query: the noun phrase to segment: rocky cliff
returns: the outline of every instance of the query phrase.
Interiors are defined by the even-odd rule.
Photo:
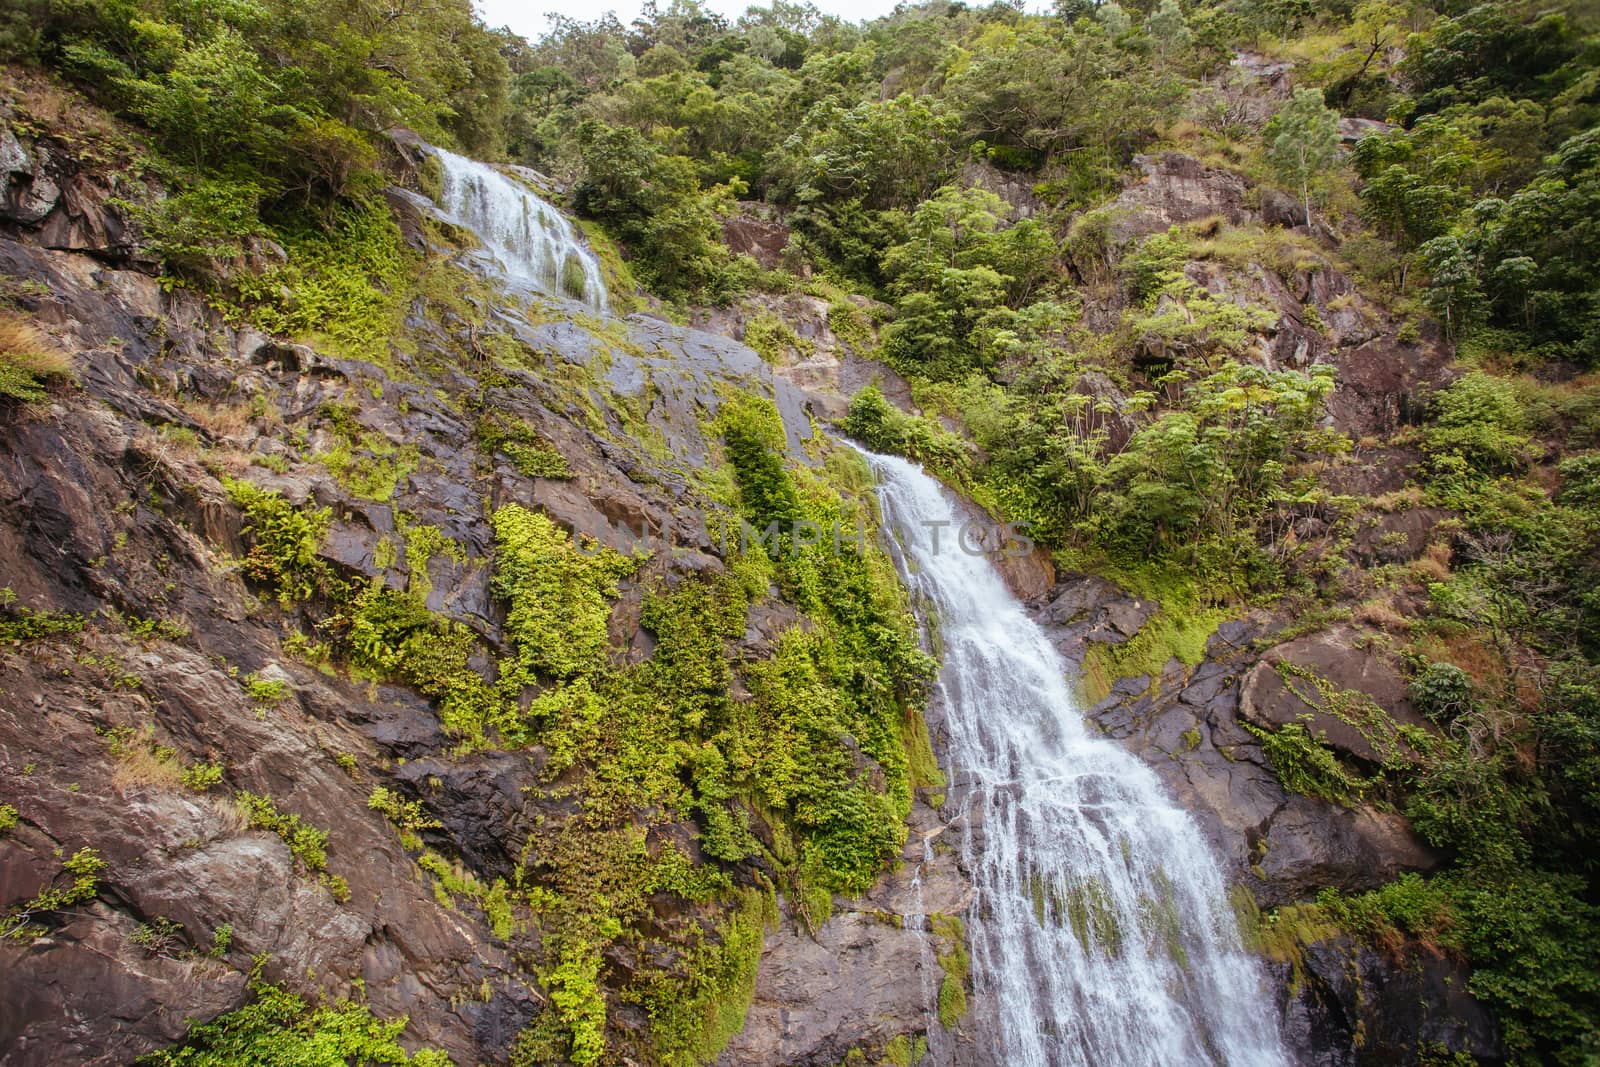
[[[644,316],[605,322],[485,283],[401,191],[388,200],[422,262],[451,271],[446,298],[413,302],[388,360],[359,360],[263,334],[157,279],[114,195],[121,179],[46,134],[20,137],[4,127],[0,282],[6,302],[74,356],[79,384],[32,406],[8,405],[0,431],[0,575],[13,638],[0,653],[0,796],[17,814],[0,841],[0,906],[27,935],[0,941],[0,1059],[17,1064],[127,1062],[244,1003],[251,973],[327,998],[358,996],[382,1017],[409,1016],[406,1041],[440,1047],[459,1063],[500,1062],[551,1002],[539,927],[492,895],[577,818],[572,795],[552,786],[543,748],[461,750],[418,688],[330,663],[316,638],[328,615],[273,600],[247,563],[260,535],[228,488],[238,477],[328,519],[312,562],[348,580],[419,593],[430,611],[475,635],[474,669],[507,644],[505,604],[492,593],[493,510],[528,504],[576,535],[628,550],[643,531],[671,546],[621,582],[607,615],[613,659],[645,661],[657,638],[639,620],[651,587],[726,567],[701,518],[719,507],[720,445],[709,426],[731,391],[773,399],[796,464],[823,455],[811,417],[839,417],[846,395],[873,379],[907,405],[910,391],[832,331],[826,306],[805,300],[705,315],[702,326],[745,338],[758,315],[783,321],[806,350],[771,362],[730,338]],[[1342,752],[1371,761],[1402,725],[1423,727],[1362,620],[1316,629],[1268,612],[1214,622],[1196,650],[1162,643],[1180,607],[1038,561],[1011,576],[1083,676],[1089,716],[1155,767],[1204,828],[1255,908],[1294,903],[1329,885],[1358,890],[1437,862],[1397,814],[1368,803],[1334,803],[1287,791],[1249,727],[1315,719]],[[747,1016],[719,1063],[827,1064],[858,1056],[985,1064],[939,993],[963,982],[960,939],[942,921],[971,905],[936,790],[919,789],[899,866],[814,928],[786,896],[770,916]],[[1446,353],[1433,337],[1413,339],[1311,252],[1285,270],[1221,258],[1184,266],[1193,282],[1222,298],[1243,293],[1278,310],[1254,357],[1269,365],[1338,367],[1333,425],[1375,442],[1335,475],[1374,493],[1398,487],[1405,447],[1382,443],[1441,376]],[[1495,1028],[1461,990],[1461,967],[1408,945],[1384,955],[1336,938],[1310,939],[1273,954],[1287,1029],[1304,1063],[1415,1062],[1426,1044],[1495,1058]],[[1290,232],[1294,212],[1191,157],[1152,156],[1112,212],[1116,240],[1199,220],[1276,229],[1314,253],[1317,235]],[[1425,560],[1431,523],[1423,509],[1399,507],[1351,529],[1313,507],[1294,528],[1317,551]],[[671,955],[715,929],[715,915],[659,893],[640,905],[652,950]],[[796,613],[775,595],[754,608],[730,656],[763,657]],[[87,848],[103,862],[88,894],[30,915]],[[652,857],[668,846],[698,856],[692,822],[640,819]],[[1389,726],[1353,725],[1328,700],[1351,692],[1375,701]],[[640,1004],[615,1001],[609,1025],[640,1050],[648,1020]],[[663,962],[616,949],[605,958],[603,980],[616,984]],[[779,255],[781,224],[758,219],[743,228],[753,248]]]

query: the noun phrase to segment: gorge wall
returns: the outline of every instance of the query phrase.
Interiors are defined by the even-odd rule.
[[[726,567],[699,518],[715,508],[720,446],[711,424],[732,389],[775,402],[792,463],[825,463],[818,429],[862,383],[896,381],[830,332],[824,310],[797,299],[775,310],[816,345],[810,360],[777,370],[741,342],[740,310],[708,313],[698,330],[643,315],[607,320],[452,275],[453,296],[412,306],[389,363],[344,358],[228,321],[191,294],[159,284],[126,219],[107,202],[115,182],[46,137],[25,142],[5,130],[3,295],[74,355],[80,386],[6,412],[0,431],[0,585],[29,612],[79,621],[0,648],[0,796],[20,814],[0,840],[0,905],[14,909],[60,883],[63,860],[92,847],[104,862],[94,894],[61,911],[38,937],[0,941],[0,1059],[18,1064],[127,1062],[242,1004],[258,956],[268,978],[325,998],[357,996],[383,1017],[408,1016],[407,1040],[439,1047],[461,1063],[500,1062],[550,999],[526,965],[542,951],[534,932],[497,930],[483,886],[514,875],[538,839],[576,816],[572,796],[547,788],[545,750],[454,752],[434,707],[413,689],[336,669],[308,654],[298,626],[236,564],[253,543],[226,481],[238,476],[330,517],[316,557],[348,579],[424,591],[426,605],[495,648],[506,644],[506,610],[491,590],[492,510],[511,502],[538,509],[566,529],[623,550],[646,528],[675,545],[622,582],[606,621],[618,661],[647,660],[656,639],[640,622],[647,586]],[[1294,904],[1326,885],[1360,891],[1438,862],[1395,813],[1288,793],[1247,727],[1321,716],[1333,743],[1361,755],[1372,739],[1348,732],[1279,663],[1376,700],[1395,720],[1416,725],[1398,673],[1347,625],[1297,637],[1295,621],[1264,611],[1214,624],[1198,650],[1167,648],[1159,634],[1180,608],[1035,560],[1009,575],[1063,656],[1081,671],[1088,718],[1156,770],[1257,908]],[[941,1020],[940,998],[962,946],[927,920],[965,913],[971,896],[939,789],[918,788],[900,864],[859,897],[839,896],[815,930],[784,896],[769,923],[747,1017],[718,1063],[818,1065],[933,1048],[939,1063],[993,1063],[958,1016]],[[1426,1046],[1497,1058],[1495,1027],[1463,991],[1461,966],[1410,944],[1387,955],[1332,937],[1272,958],[1286,1032],[1303,1064],[1415,1062]],[[1338,366],[1332,424],[1355,437],[1394,426],[1446,372],[1439,340],[1400,341],[1399,326],[1326,266],[1284,276],[1249,264],[1189,264],[1192,280],[1220,295],[1247,289],[1279,309],[1256,357],[1269,364]],[[1241,179],[1169,154],[1149,159],[1118,205],[1124,237],[1219,215],[1235,225],[1283,226],[1287,213],[1247,206]],[[225,767],[226,787],[265,797],[327,834],[324,862],[310,865],[290,834],[251,824],[223,794],[183,785],[198,765]],[[1429,549],[1426,509],[1402,508],[1377,517],[1353,548],[1415,561]],[[731,643],[736,659],[765,656],[796,617],[792,604],[763,598]],[[424,806],[415,832],[455,866],[426,872],[372,797],[379,787]],[[429,265],[454,264],[458,252],[397,193],[389,198],[402,230]],[[561,458],[560,477],[545,476],[481,430],[487,412]],[[1376,447],[1347,473],[1368,491],[1396,488],[1405,457]],[[646,902],[647,924],[712,927],[711,916],[662,897]],[[699,855],[693,823],[651,826],[649,841]],[[640,1042],[648,1021],[639,1005],[617,1003],[609,1026]],[[154,950],[134,936],[160,919],[185,931]],[[652,964],[616,949],[603,965],[618,980]],[[430,552],[406,531],[429,527],[459,550]],[[946,741],[937,703],[928,710],[935,753]]]

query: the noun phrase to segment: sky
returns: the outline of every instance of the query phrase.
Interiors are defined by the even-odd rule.
[[[626,25],[638,15],[642,6],[641,0],[475,0],[475,5],[485,24],[491,27],[507,26],[515,32],[531,39],[540,35],[547,26],[546,12],[554,12],[587,22],[610,10]],[[817,8],[853,22],[876,18],[891,12],[898,0],[813,0]],[[751,0],[710,0],[704,6],[732,20],[742,14]]]

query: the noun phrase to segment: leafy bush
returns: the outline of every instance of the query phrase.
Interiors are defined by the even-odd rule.
[[[264,490],[248,482],[228,479],[223,482],[231,501],[244,512],[244,529],[255,542],[245,557],[243,570],[246,576],[276,590],[284,606],[330,590],[333,579],[330,567],[318,556],[331,519],[330,509],[298,509],[274,490]]]
[[[255,977],[250,986],[254,999],[242,1008],[192,1028],[179,1046],[151,1053],[137,1062],[155,1067],[235,1067],[245,1063],[261,1067],[346,1067],[350,1064],[409,1064],[415,1067],[449,1067],[451,1060],[443,1051],[426,1048],[410,1054],[398,1043],[407,1023],[404,1017],[385,1023],[374,1016],[368,1006],[345,1001],[314,1009],[301,997]]]
[[[1425,715],[1437,722],[1449,723],[1473,708],[1473,683],[1465,671],[1453,664],[1434,662],[1429,664],[1411,680],[1408,686],[1408,696]]]
[[[934,419],[906,414],[888,402],[876,385],[871,385],[857,393],[850,403],[843,429],[869,448],[918,460],[936,471],[948,482],[960,486],[968,481],[973,460],[971,449],[962,438],[946,429]]]
[[[311,872],[325,872],[328,833],[304,822],[299,815],[280,811],[271,797],[240,790],[234,795],[250,827],[275,833],[288,845],[292,854]]]
[[[1424,447],[1433,456],[1455,457],[1480,474],[1497,474],[1525,467],[1531,457],[1531,439],[1526,431],[1524,410],[1509,381],[1474,370],[1435,396],[1433,407],[1434,420],[1425,433]]]
[[[608,644],[609,598],[617,595],[617,583],[637,570],[639,562],[605,547],[576,545],[568,534],[546,516],[516,504],[507,504],[492,514],[497,550],[492,589],[510,604],[505,629],[516,650],[515,667],[505,676],[525,685],[541,674],[566,679],[603,668]]]

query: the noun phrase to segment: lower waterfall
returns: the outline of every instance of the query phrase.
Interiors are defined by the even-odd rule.
[[[955,818],[968,824],[965,863],[974,880],[975,900],[968,919],[977,1005],[988,1006],[988,1017],[974,1020],[981,1043],[1006,1067],[1170,1067],[1211,1064],[1235,1067],[1280,1067],[1288,1062],[1261,966],[1243,949],[1220,868],[1192,819],[1167,798],[1155,774],[1136,758],[1085,725],[1065,678],[1066,664],[986,558],[963,550],[961,511],[937,481],[904,459],[868,454],[902,574],[939,629],[942,663],[935,699],[943,703]]]

